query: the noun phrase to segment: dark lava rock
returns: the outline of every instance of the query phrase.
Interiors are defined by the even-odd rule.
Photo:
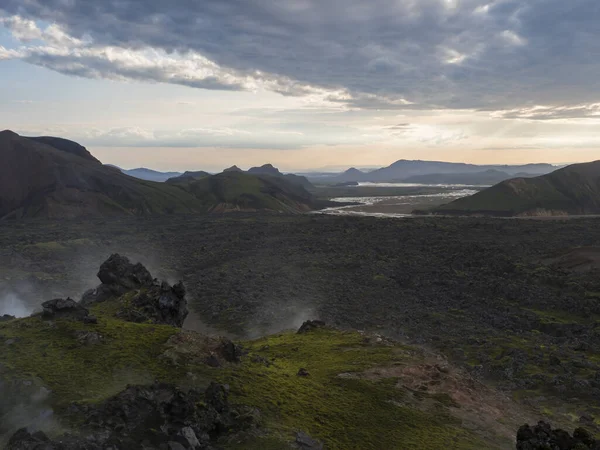
[[[536,426],[532,427],[526,424],[519,428],[517,435],[517,450],[582,450],[587,449],[600,450],[600,442],[594,440],[591,434],[582,428],[576,429],[572,437],[567,431],[559,429],[552,429],[551,425],[541,420]]]
[[[118,286],[124,288],[126,292],[130,290],[138,288],[145,285],[149,285],[153,283],[153,279],[149,271],[140,263],[132,264],[129,259],[118,254],[113,254],[102,264],[98,273],[98,277],[103,284],[111,286]]]
[[[141,263],[132,264],[129,259],[118,254],[114,254],[101,265],[98,276],[102,284],[95,289],[89,290],[82,297],[80,304],[86,306],[111,299],[120,299],[122,305],[116,316],[131,322],[163,324],[181,327],[188,315],[187,302],[185,298],[186,292],[184,285],[180,282],[171,287],[167,282],[158,283]]]
[[[72,406],[69,411],[78,417],[85,424],[78,435],[65,435],[52,440],[42,433],[31,434],[24,429],[18,430],[10,440],[6,450],[143,450],[181,449],[188,450],[211,449],[211,443],[227,433],[247,430],[256,425],[256,416],[241,407],[232,407],[228,401],[228,387],[213,382],[204,393],[193,390],[186,393],[171,385],[157,383],[150,386],[131,386],[116,396],[99,405]]]
[[[187,301],[185,298],[185,289],[181,282],[171,287],[168,283],[164,282],[159,285],[156,283],[139,291],[129,298],[116,315],[125,320],[133,322],[144,323],[150,322],[158,324],[164,324],[178,327],[182,327],[185,320],[189,312],[187,308]]]
[[[305,321],[299,329],[297,334],[303,334],[318,328],[322,328],[326,326],[325,322],[318,320],[313,320],[315,321],[308,320],[310,321]]]
[[[296,438],[296,443],[298,448],[302,450],[323,450],[324,447],[322,443],[314,439],[307,434],[301,431],[297,433]]]
[[[3,314],[5,315],[0,315],[0,323],[16,319],[16,317],[14,316]]]
[[[107,300],[112,297],[118,297],[130,291],[153,285],[154,281],[149,271],[140,263],[132,264],[129,259],[118,254],[112,254],[101,266],[97,275],[102,284],[95,289],[89,290],[83,295],[81,302],[84,306]]]
[[[78,303],[68,297],[67,299],[56,299],[47,301],[41,304],[43,308],[42,317],[45,319],[66,318],[84,321],[89,315],[89,311]]]
[[[236,344],[227,338],[221,338],[221,342],[217,350],[226,361],[234,363],[240,363],[241,359],[244,354],[244,350],[241,346]]]
[[[300,368],[297,374],[297,376],[306,377],[310,376],[310,374],[307,369],[303,368]]]

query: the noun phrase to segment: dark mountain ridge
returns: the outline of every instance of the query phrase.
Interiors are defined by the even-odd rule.
[[[472,196],[459,199],[435,209],[434,212],[442,214],[481,214],[507,216],[556,215],[577,215],[600,214],[600,161],[571,165],[546,175],[532,178],[516,178],[504,181]]]
[[[67,218],[71,217],[165,213],[170,212],[189,212],[199,210],[197,199],[176,188],[135,179],[102,164],[81,146],[72,142],[57,138],[26,138],[9,131],[0,133],[0,156],[3,162],[0,166],[0,218],[41,217]]]

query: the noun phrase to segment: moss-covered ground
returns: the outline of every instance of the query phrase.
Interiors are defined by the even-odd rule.
[[[39,315],[0,324],[0,334],[3,347],[0,357],[4,377],[39,380],[52,391],[51,404],[60,413],[72,402],[98,402],[124,389],[127,384],[150,383],[157,380],[202,388],[210,379],[230,384],[232,402],[257,407],[261,412],[263,432],[243,440],[224,443],[228,449],[282,449],[301,430],[324,442],[328,449],[438,449],[443,448],[472,449],[489,448],[477,436],[461,427],[461,423],[449,413],[447,396],[432,396],[439,406],[433,411],[424,411],[404,402],[405,391],[396,387],[397,378],[371,379],[339,375],[359,373],[375,367],[386,367],[410,363],[415,354],[410,349],[396,344],[374,344],[359,333],[322,329],[307,334],[283,333],[244,343],[247,354],[240,364],[228,364],[217,370],[195,361],[186,365],[174,365],[171,359],[164,357],[165,342],[180,330],[167,326],[128,323],[113,317],[115,303],[105,303],[92,308],[99,324],[91,325],[69,320],[44,321]],[[76,337],[77,331],[92,331],[102,334],[103,342],[92,345],[81,344]],[[301,367],[311,375],[303,377],[297,375]]]

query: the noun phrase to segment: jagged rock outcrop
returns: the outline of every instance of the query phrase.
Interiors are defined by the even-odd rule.
[[[83,296],[80,303],[86,306],[116,298],[122,303],[117,316],[125,320],[139,323],[148,322],[170,325],[180,327],[182,326],[188,314],[185,286],[180,282],[172,286],[165,282],[159,283],[141,263],[134,264],[127,258],[118,254],[113,254],[102,264],[98,273],[98,277],[102,283],[97,288],[87,291]]]
[[[211,445],[221,437],[232,432],[248,430],[258,423],[258,412],[251,408],[230,406],[228,398],[228,387],[220,384],[211,383],[204,393],[192,390],[186,393],[171,385],[163,384],[155,384],[151,386],[130,386],[124,391],[100,405],[71,406],[70,413],[79,417],[85,424],[80,435],[64,435],[52,440],[42,432],[32,433],[24,429],[17,431],[8,442],[7,450],[102,450],[106,449],[119,450],[171,450],[178,449],[191,450],[212,449]]]
[[[140,263],[132,264],[128,258],[117,254],[113,254],[102,264],[97,275],[102,284],[95,289],[88,290],[83,296],[81,302],[85,306],[95,303],[104,301],[112,297],[118,297],[133,290],[139,289],[145,286],[152,286],[154,282],[153,278],[149,271]]]
[[[566,431],[559,429],[552,429],[551,425],[541,420],[537,425],[532,427],[527,424],[519,428],[517,435],[517,442],[516,446],[517,450],[600,450],[600,441],[596,441],[588,431],[582,428],[577,428],[574,432],[572,436]]]
[[[48,300],[42,304],[43,311],[41,316],[45,319],[49,319],[66,318],[84,321],[89,317],[89,311],[84,307],[70,298],[64,299],[58,299]]]
[[[117,314],[118,317],[131,322],[144,323],[150,322],[160,324],[172,325],[181,328],[189,312],[187,308],[187,302],[185,298],[185,288],[181,282],[171,286],[163,281],[160,285],[156,283],[144,289],[137,291],[130,298],[129,294],[125,295],[122,302],[123,305]]]

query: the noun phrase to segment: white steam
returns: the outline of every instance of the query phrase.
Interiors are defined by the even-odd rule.
[[[9,315],[17,317],[17,318],[26,317],[32,314],[33,310],[15,294],[10,293],[0,297],[0,316],[5,315]]]

